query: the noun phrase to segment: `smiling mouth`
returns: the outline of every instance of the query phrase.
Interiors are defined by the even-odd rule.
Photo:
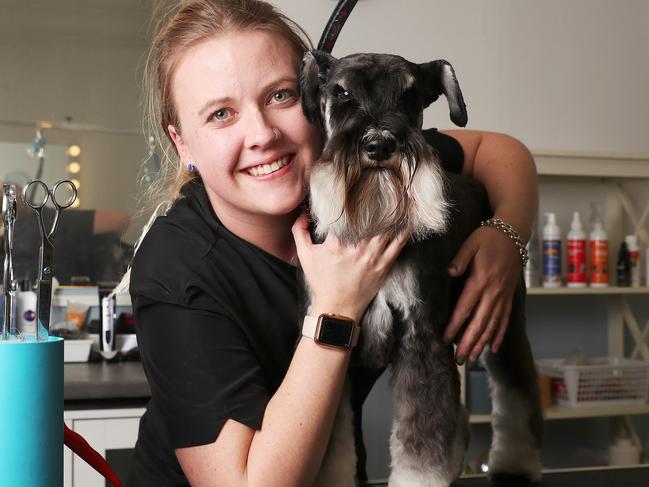
[[[247,172],[251,175],[256,177],[263,176],[270,174],[276,171],[289,164],[290,160],[289,156],[287,155],[269,164],[264,164],[252,167],[247,169]]]

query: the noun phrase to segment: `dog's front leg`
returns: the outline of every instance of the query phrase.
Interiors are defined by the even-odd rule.
[[[388,487],[448,487],[461,473],[464,456],[468,441],[468,423],[466,411],[459,401],[459,378],[457,370],[447,346],[435,342],[431,348],[428,340],[409,339],[406,335],[403,342],[408,344],[401,347],[392,368],[392,400],[394,412],[394,422],[390,442],[392,461]]]
[[[492,444],[489,455],[489,477],[495,485],[531,485],[541,479],[541,454],[543,435],[543,420],[538,387],[538,380],[530,347],[525,331],[525,320],[523,295],[524,291],[521,284],[514,298],[509,326],[502,345],[498,353],[485,352],[484,356],[489,378],[493,406],[492,411]]]
[[[353,424],[353,413],[351,405],[351,385],[349,379],[346,379],[329,442],[322,464],[315,481],[312,487],[356,487],[356,472],[357,462]]]

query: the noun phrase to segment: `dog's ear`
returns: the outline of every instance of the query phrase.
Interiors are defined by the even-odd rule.
[[[313,50],[306,53],[303,58],[300,74],[300,81],[301,103],[303,111],[307,119],[310,123],[322,122],[320,110],[320,90],[322,85],[326,82],[328,73],[335,58],[323,51]]]
[[[450,111],[450,118],[455,124],[462,127],[466,126],[468,119],[466,108],[460,88],[453,68],[450,63],[444,60],[438,60],[427,63],[419,64],[420,76],[423,95],[424,108],[436,101],[440,94],[444,94],[448,100]]]

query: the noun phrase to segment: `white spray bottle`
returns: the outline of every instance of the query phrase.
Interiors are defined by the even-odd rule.
[[[586,287],[586,235],[583,230],[579,212],[573,212],[573,219],[571,223],[571,229],[567,235],[567,287]]]
[[[556,218],[555,213],[549,212],[546,215],[546,224],[543,229],[543,287],[552,288],[561,286],[561,240],[560,229],[556,222]]]

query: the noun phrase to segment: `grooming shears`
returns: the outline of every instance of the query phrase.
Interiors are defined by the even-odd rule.
[[[39,268],[37,286],[37,306],[38,324],[36,328],[36,340],[47,339],[49,331],[51,306],[54,248],[52,239],[56,231],[61,211],[69,207],[75,202],[77,195],[77,187],[69,180],[58,181],[51,189],[42,181],[37,179],[28,183],[24,188],[22,193],[25,204],[34,210],[37,216],[41,238],[41,244],[39,254]],[[49,231],[46,229],[43,212],[46,204],[51,200],[54,207],[54,217]],[[69,196],[63,204],[56,199],[57,190],[62,186],[67,186],[71,192]],[[45,194],[39,203],[30,198],[37,198],[39,186]]]
[[[15,186],[11,184],[3,184],[2,215],[4,226],[4,248],[5,252],[3,281],[4,291],[4,308],[2,328],[2,340],[8,339],[9,335],[14,334],[16,303],[17,283],[14,278],[13,269],[13,261],[12,257],[14,234],[14,228],[17,212],[16,195]]]

